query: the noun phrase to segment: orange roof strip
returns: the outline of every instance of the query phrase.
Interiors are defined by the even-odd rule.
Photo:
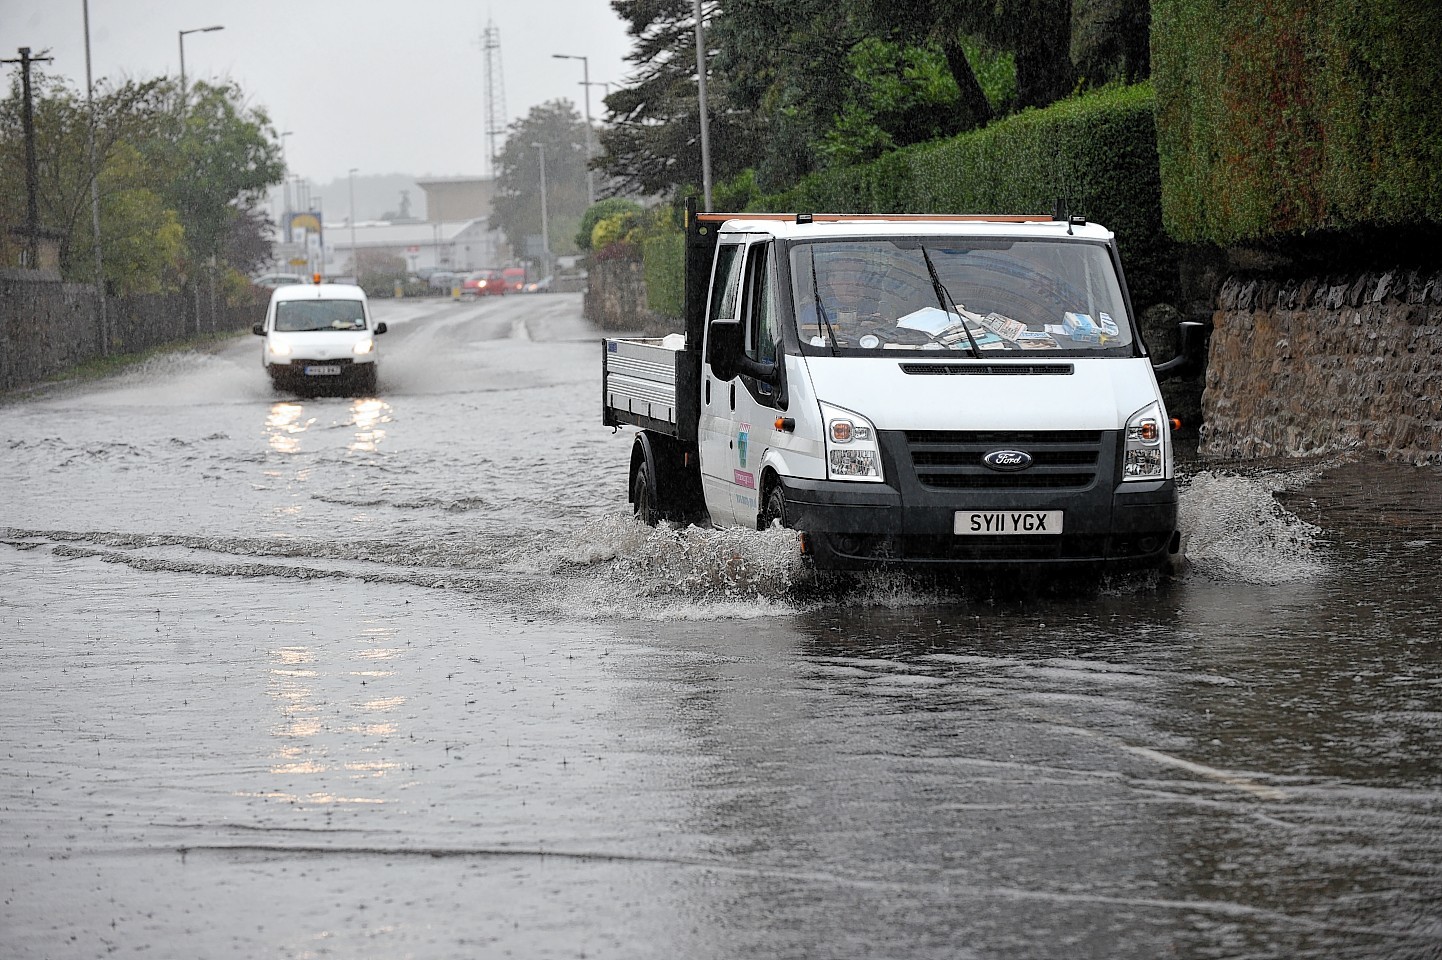
[[[811,214],[811,222],[876,221],[907,222],[990,222],[1013,223],[1054,222],[1052,215],[916,214]],[[730,220],[795,221],[797,213],[699,213],[695,216],[699,222],[718,223]]]

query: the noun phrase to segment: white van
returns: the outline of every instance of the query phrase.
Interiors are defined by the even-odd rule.
[[[373,322],[366,295],[359,286],[323,283],[311,285],[288,285],[274,289],[264,322],[253,325],[254,334],[264,337],[261,360],[275,386],[299,391],[339,387],[355,392],[372,392],[376,389],[378,354],[375,337],[386,332],[386,324]]]
[[[1178,552],[1177,501],[1169,422],[1157,381],[1198,369],[1202,353],[1200,324],[1183,324],[1183,355],[1155,365],[1133,321],[1114,234],[1081,218],[707,214],[691,213],[688,223],[684,333],[661,340],[607,339],[603,356],[603,423],[640,426],[631,454],[630,498],[642,519],[764,527],[776,522],[799,531],[801,548],[819,567],[840,569],[891,563],[1001,568],[1037,566],[1094,570],[1165,567]]]

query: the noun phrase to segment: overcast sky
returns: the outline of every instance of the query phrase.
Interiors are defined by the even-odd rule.
[[[179,75],[179,31],[221,24],[225,30],[185,35],[186,80],[233,79],[271,118],[277,131],[291,131],[284,144],[290,172],[320,182],[345,177],[353,166],[359,175],[401,173],[420,177],[489,173],[485,129],[486,94],[483,33],[489,21],[499,29],[507,124],[523,116],[535,105],[564,97],[584,113],[583,62],[552,58],[557,53],[588,57],[591,82],[619,83],[627,76],[630,41],[607,0],[494,0],[490,4],[445,0],[89,0],[92,69],[96,80]],[[68,77],[83,92],[85,80],[84,0],[0,0],[0,58],[14,59],[20,46],[55,57],[45,68]],[[600,121],[604,88],[592,86],[591,112]],[[7,64],[4,89],[8,91],[17,67]]]

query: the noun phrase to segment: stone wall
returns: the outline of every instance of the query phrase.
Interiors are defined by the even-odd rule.
[[[649,315],[642,263],[639,259],[593,259],[588,265],[588,282],[583,304],[583,316],[602,330],[615,331],[641,331],[649,326]]]
[[[1442,462],[1442,271],[1381,271],[1349,276],[1274,278],[1233,275],[1222,284],[1218,297],[1202,403],[1201,453],[1206,457],[1237,458],[1314,455],[1350,450],[1375,451],[1395,460],[1419,463]]]
[[[264,317],[266,299],[261,291],[251,303],[226,304],[202,291],[106,299],[106,317],[103,331],[99,297],[93,285],[60,282],[58,276],[39,271],[0,270],[0,393],[39,382],[107,354],[135,353],[198,335],[245,330]]]

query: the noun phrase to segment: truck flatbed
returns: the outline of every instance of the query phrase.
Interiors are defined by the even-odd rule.
[[[678,439],[692,439],[682,436],[681,406],[678,402],[678,385],[687,383],[687,370],[695,361],[685,349],[686,339],[678,334],[662,338],[631,339],[623,338],[606,338],[603,343],[603,422],[608,426],[633,425]]]

